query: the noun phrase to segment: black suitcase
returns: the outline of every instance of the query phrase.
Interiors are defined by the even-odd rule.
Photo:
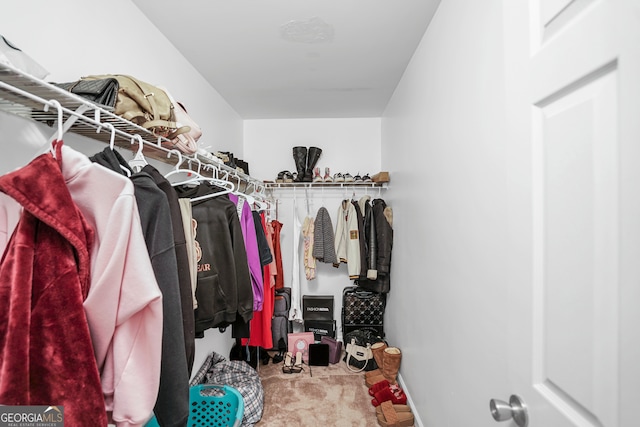
[[[384,313],[386,305],[386,294],[363,290],[356,286],[348,286],[343,291],[342,324],[343,336],[352,331],[358,329],[369,329],[376,332],[380,337],[384,337]]]

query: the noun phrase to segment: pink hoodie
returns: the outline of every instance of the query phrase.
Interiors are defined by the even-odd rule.
[[[96,358],[100,373],[107,411],[112,411],[112,419],[118,427],[141,426],[148,420],[152,413],[159,387],[162,329],[163,325],[161,293],[157,284],[145,244],[134,194],[134,187],[129,179],[92,162],[84,155],[67,146],[63,146],[62,172],[72,197],[88,222],[95,229],[95,241],[92,253],[90,290],[84,306],[91,333]]]

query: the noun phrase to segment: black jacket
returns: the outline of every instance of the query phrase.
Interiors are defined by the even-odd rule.
[[[181,212],[177,194],[175,190],[159,171],[151,165],[147,165],[141,170],[152,177],[158,188],[164,192],[169,203],[177,264],[178,279],[179,283],[182,312],[183,327],[185,342],[185,347],[188,369],[188,374],[191,375],[195,353],[195,324],[193,300],[189,267],[189,260],[186,243],[186,239],[184,231]]]
[[[387,219],[385,215],[385,210],[390,210],[383,199],[374,199],[372,208],[376,231],[377,257],[376,265],[378,272],[378,274],[389,275],[391,266],[391,258],[393,243],[393,231],[392,226]]]
[[[367,273],[361,273],[361,277],[357,281],[357,285],[366,290],[377,292],[388,293],[390,290],[390,279],[391,257],[393,242],[393,231],[392,226],[385,216],[385,209],[390,214],[391,208],[387,206],[384,200],[380,199],[374,199],[372,206],[367,205],[365,208],[364,223],[364,236],[363,240],[367,242],[367,265],[368,269]]]
[[[359,274],[360,278],[366,278],[369,254],[368,249],[368,243],[365,237],[365,231],[364,216],[357,201],[353,200],[351,202],[355,209],[358,227],[358,231],[360,252],[360,269]]]
[[[243,235],[235,204],[225,194],[195,202],[192,206],[192,216],[196,223],[196,241],[199,248],[198,273],[196,296],[198,307],[195,311],[196,329],[196,337],[201,337],[207,328],[226,327],[237,321],[237,317],[248,323],[253,315],[253,293]],[[213,193],[219,190],[206,184],[202,184],[196,187],[181,186],[175,187],[179,197],[194,198]]]

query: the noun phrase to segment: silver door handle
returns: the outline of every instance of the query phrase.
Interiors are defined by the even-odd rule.
[[[513,419],[518,427],[527,427],[528,423],[528,417],[526,405],[520,397],[516,395],[511,395],[509,403],[496,399],[490,399],[490,410],[493,417],[496,421],[506,421],[510,419]]]

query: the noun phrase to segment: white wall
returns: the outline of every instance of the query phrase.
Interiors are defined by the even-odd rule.
[[[27,2],[12,1],[4,2],[0,17],[0,33],[28,54],[51,73],[45,80],[55,82],[73,81],[85,75],[98,74],[129,74],[149,83],[165,86],[176,99],[184,103],[190,114],[204,131],[200,146],[204,148],[242,153],[242,122],[239,116],[160,32],[148,20],[130,0],[116,0],[88,4],[78,0],[66,0],[62,3],[43,0],[31,0]]]
[[[278,172],[284,170],[295,171],[292,153],[292,146],[315,146],[323,149],[318,165],[324,170],[325,165],[331,168],[331,173],[379,173],[381,164],[380,153],[380,118],[355,118],[350,119],[301,119],[279,120],[246,120],[244,127],[244,146],[245,158],[249,163],[252,176],[262,179],[274,181]],[[285,286],[290,286],[292,278],[293,247],[296,237],[293,232],[294,210],[294,199],[297,207],[297,216],[302,224],[307,213],[314,219],[319,208],[323,206],[329,211],[335,231],[337,209],[343,199],[359,198],[366,193],[377,198],[378,190],[324,188],[308,190],[279,189],[273,192],[273,198],[278,200],[278,220],[284,224],[281,234],[282,254]],[[300,271],[301,294],[334,295],[334,314],[340,335],[340,313],[343,287],[354,284],[349,279],[345,263],[337,269],[329,264],[317,263],[316,279],[306,281],[304,267]],[[303,325],[295,325],[296,330],[301,330]]]
[[[42,0],[31,0],[27,2],[10,1],[3,4],[0,16],[0,33],[46,68],[51,74],[44,80],[60,82],[72,81],[89,74],[130,74],[150,83],[161,84],[168,88],[176,99],[184,101],[192,117],[203,127],[203,136],[200,145],[215,150],[232,151],[242,156],[242,120],[226,102],[144,16],[130,0],[118,0],[88,4],[77,0],[54,2]],[[0,111],[0,147],[3,153],[0,157],[0,175],[23,165],[40,151],[55,130]],[[216,330],[208,330],[204,339],[196,340],[195,370],[199,367],[208,352],[213,350],[226,355],[231,346],[230,333],[221,334]],[[103,149],[105,145],[72,135],[66,135],[65,143],[89,155]],[[150,160],[161,171],[169,170],[166,165]],[[133,156],[126,150],[121,153],[128,159]]]
[[[393,187],[386,200],[394,209],[394,245],[391,290],[387,308],[387,334],[389,341],[403,349],[401,375],[424,426],[432,427],[495,426],[487,404],[492,397],[504,398],[501,392],[506,389],[507,326],[506,307],[507,284],[505,280],[506,210],[505,117],[504,104],[501,0],[482,1],[448,0],[442,2],[382,117],[382,168],[391,172]]]
[[[346,119],[293,119],[271,120],[244,120],[244,146],[245,160],[249,161],[251,175],[259,179],[275,181],[278,172],[285,170],[296,171],[292,155],[293,146],[318,147],[324,150],[317,164],[324,176],[324,168],[329,167],[333,176],[336,172],[356,174],[375,173],[380,171],[381,159],[380,154],[381,123],[380,118],[350,118]]]

